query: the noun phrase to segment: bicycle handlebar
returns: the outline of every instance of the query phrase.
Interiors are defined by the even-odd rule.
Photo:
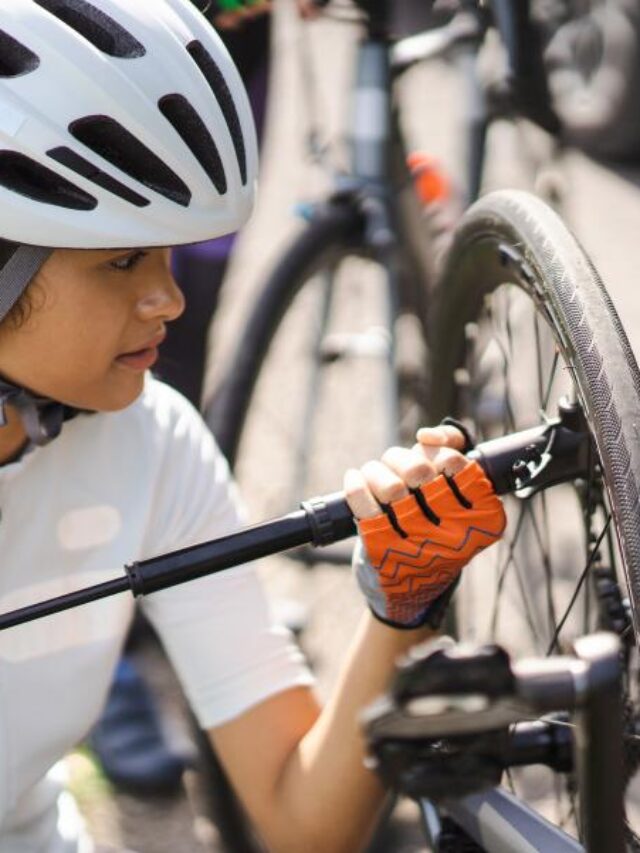
[[[141,596],[308,543],[319,547],[354,536],[358,530],[343,493],[339,492],[303,502],[300,510],[215,540],[128,565],[122,577],[28,606],[0,615],[0,631],[5,629],[122,592],[130,591],[135,597]],[[467,456],[477,460],[492,481],[498,494],[525,489],[530,490],[574,478],[584,471],[584,433],[567,426],[567,420],[561,411],[561,418],[553,422],[477,445]]]

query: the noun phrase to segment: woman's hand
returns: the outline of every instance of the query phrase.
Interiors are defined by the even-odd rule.
[[[395,447],[386,451],[382,458],[346,472],[344,482],[346,497],[357,521],[364,550],[355,561],[358,582],[374,614],[383,621],[398,627],[414,628],[424,624],[434,624],[440,619],[452,588],[464,566],[475,554],[497,540],[503,532],[505,520],[502,504],[477,462],[469,462],[459,451],[464,447],[465,437],[454,426],[441,426],[418,431],[418,442],[410,449]]]
[[[467,460],[459,451],[464,447],[465,439],[461,432],[451,425],[420,429],[417,434],[417,443],[410,449],[399,447],[389,448],[380,459],[368,462],[359,469],[350,469],[345,473],[344,488],[347,499],[356,519],[371,518],[380,515],[382,506],[407,497],[410,489],[416,489],[430,482],[443,472],[452,476],[467,466]]]

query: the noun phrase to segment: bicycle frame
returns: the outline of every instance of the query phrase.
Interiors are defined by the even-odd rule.
[[[491,0],[483,13],[475,0],[463,0],[460,4],[461,12],[445,26],[400,40],[391,49],[392,68],[398,73],[419,62],[458,53],[467,88],[465,115],[468,145],[466,169],[465,204],[470,204],[479,197],[483,175],[488,127],[497,118],[519,116],[526,117],[555,137],[561,133],[561,123],[553,107],[545,71],[540,35],[531,23],[531,0]],[[476,72],[476,55],[490,25],[497,29],[506,57],[505,87],[498,98],[489,98]]]
[[[339,205],[353,212],[354,220],[362,224],[352,246],[353,254],[374,258],[383,273],[380,284],[384,340],[367,334],[353,337],[351,344],[345,342],[328,352],[324,343],[330,322],[334,293],[335,269],[330,266],[324,271],[319,309],[310,344],[312,356],[310,380],[305,393],[302,421],[305,426],[293,451],[295,464],[290,501],[295,504],[302,498],[307,477],[307,458],[304,437],[309,434],[322,388],[322,365],[355,353],[379,359],[382,367],[380,412],[384,420],[384,447],[399,443],[399,393],[397,363],[396,317],[406,306],[420,321],[424,340],[428,339],[429,293],[433,261],[419,205],[413,189],[400,132],[398,110],[394,103],[395,81],[406,69],[424,60],[458,53],[465,70],[469,101],[467,134],[469,141],[465,201],[473,201],[479,194],[484,163],[487,127],[494,117],[475,69],[476,56],[490,21],[472,2],[461,3],[462,12],[445,25],[393,43],[388,20],[391,4],[386,0],[360,4],[367,14],[365,33],[357,46],[350,118],[347,131],[350,159],[346,174],[338,175],[327,206]],[[520,40],[510,50],[517,62]],[[309,553],[300,552],[295,557],[308,563]],[[337,554],[337,562],[344,562],[344,555]],[[527,33],[515,30],[520,39]],[[505,24],[505,33],[513,30]]]

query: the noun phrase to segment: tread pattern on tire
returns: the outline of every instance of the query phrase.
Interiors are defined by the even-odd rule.
[[[630,346],[614,307],[596,271],[576,239],[552,210],[537,198],[518,191],[500,191],[484,197],[469,210],[457,230],[442,281],[439,295],[440,309],[436,311],[434,371],[450,371],[454,366],[441,351],[447,346],[448,312],[454,309],[456,301],[456,277],[461,255],[472,250],[473,243],[484,238],[501,240],[518,250],[532,270],[532,286],[549,306],[569,357],[606,474],[612,508],[622,551],[637,625],[640,613],[640,446],[638,431],[640,427],[640,375]],[[442,414],[436,401],[434,415],[439,418]],[[441,399],[440,407],[451,403]]]

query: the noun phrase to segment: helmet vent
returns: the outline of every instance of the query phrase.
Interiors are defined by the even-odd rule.
[[[161,98],[158,104],[160,110],[184,141],[209,177],[216,189],[221,195],[227,192],[227,183],[223,165],[217,148],[214,141],[204,123],[196,111],[186,98],[178,94],[170,94]]]
[[[55,16],[61,21],[75,31],[102,52],[112,57],[130,59],[144,56],[146,52],[144,47],[131,34],[112,18],[85,0],[34,0],[37,4]]]
[[[149,201],[97,167],[67,147],[62,146],[48,151],[47,155],[56,161],[96,184],[98,186],[110,192],[128,202],[138,207],[144,207],[149,205]]]
[[[154,191],[185,207],[189,205],[191,198],[190,190],[182,180],[155,154],[114,119],[104,116],[97,115],[80,118],[70,124],[69,131],[76,139],[135,180]]]
[[[30,72],[34,70],[39,66],[40,62],[39,58],[31,51],[7,33],[0,29],[0,78],[7,78],[16,77]]]
[[[95,198],[41,164],[17,152],[4,150],[0,154],[0,185],[18,194],[36,201],[74,210],[88,211],[96,208],[98,202]]]
[[[187,50],[205,78],[217,100],[227,123],[234,147],[243,184],[247,183],[247,170],[245,145],[240,122],[230,91],[222,73],[213,58],[199,41],[194,41],[187,45]]]

